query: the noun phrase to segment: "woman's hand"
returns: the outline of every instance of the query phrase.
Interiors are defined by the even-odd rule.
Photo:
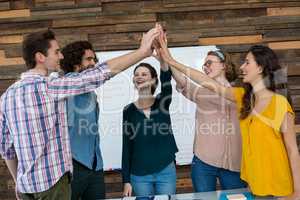
[[[153,52],[153,41],[158,37],[159,33],[158,27],[157,26],[154,28],[150,29],[147,33],[143,34],[139,49],[141,50],[146,57],[151,56]]]
[[[300,200],[300,192],[295,192],[291,195],[286,197],[278,198],[278,200]]]
[[[158,44],[159,42],[158,46],[157,44],[158,48],[156,48],[156,50],[160,56],[164,61],[165,62],[168,64],[169,64],[174,61],[173,57],[172,57],[170,52],[169,51],[167,44],[167,39],[166,35],[161,26],[162,25],[158,25],[158,29],[160,34],[159,33],[159,37]]]
[[[132,187],[130,183],[125,183],[124,186],[123,191],[123,195],[124,197],[128,197],[132,196]]]

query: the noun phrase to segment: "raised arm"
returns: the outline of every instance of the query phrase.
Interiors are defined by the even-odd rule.
[[[165,62],[169,64],[172,68],[173,67],[188,77],[192,80],[201,85],[204,87],[208,88],[209,90],[213,91],[222,96],[230,100],[235,101],[235,99],[231,88],[230,88],[223,86],[213,79],[209,77],[205,74],[199,71],[178,62],[172,57],[168,49],[166,41],[163,35],[161,33],[159,37],[160,47],[160,51],[161,55]]]
[[[188,99],[194,102],[196,102],[199,94],[201,95],[201,92],[200,92],[202,88],[201,88],[193,82],[183,74],[173,67],[171,67],[172,73],[172,75],[176,82],[176,87],[177,91],[181,93]]]
[[[108,66],[111,71],[112,75],[118,74],[120,72],[135,64],[136,63],[145,58],[152,55],[153,52],[152,45],[153,40],[159,35],[159,32],[157,28],[154,28],[150,30],[145,34],[144,33],[141,41],[140,48],[137,50],[127,54],[107,61]]]
[[[184,89],[186,87],[187,83],[187,78],[180,72],[176,69],[176,68],[172,67],[171,66],[172,76],[176,82],[176,87],[179,89]]]
[[[166,109],[168,110],[172,100],[172,90],[171,79],[172,71],[171,71],[169,66],[168,65],[162,58],[159,49],[159,44],[157,40],[155,40],[153,44],[153,45],[156,50],[153,55],[159,62],[160,64],[161,74],[160,72],[161,89],[161,93],[156,97],[162,100],[159,101],[163,103],[162,107],[163,106]]]
[[[138,50],[132,52],[122,56],[109,60],[104,63],[97,63],[94,68],[87,69],[78,74],[70,76],[60,77],[50,77],[47,86],[47,93],[53,97],[59,99],[92,91],[99,87],[107,80],[112,76],[126,69],[141,60],[148,56],[152,55],[153,51],[151,47],[153,41],[155,37],[157,37],[159,33],[155,27],[143,35],[140,47]]]

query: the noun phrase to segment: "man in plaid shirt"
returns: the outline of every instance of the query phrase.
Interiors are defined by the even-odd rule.
[[[72,160],[66,114],[66,97],[68,97],[92,91],[103,84],[108,79],[132,65],[147,57],[152,55],[152,42],[159,34],[158,29],[154,28],[142,36],[140,48],[126,55],[115,58],[103,63],[97,63],[94,68],[87,69],[75,76],[69,77],[64,77],[48,76],[48,71],[58,71],[60,60],[63,58],[53,32],[49,30],[28,35],[23,43],[23,57],[29,70],[22,74],[20,79],[7,89],[0,99],[0,153],[5,160],[9,170],[13,177],[16,184],[16,190],[21,195],[16,195],[24,199],[70,199],[69,173],[72,173]]]

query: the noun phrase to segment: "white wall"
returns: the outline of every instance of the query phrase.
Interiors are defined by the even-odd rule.
[[[122,111],[124,106],[136,100],[137,94],[132,82],[133,66],[125,71],[112,78],[96,91],[98,98],[100,109],[99,127],[101,135],[100,140],[105,170],[116,169],[121,168],[122,140]],[[175,81],[172,79],[173,91],[172,101],[170,111],[173,131],[179,151],[176,155],[176,160],[178,165],[190,164],[193,154],[192,154],[194,131],[195,105],[176,91],[175,86]],[[216,46],[205,46],[203,47],[190,47],[170,48],[171,52],[174,58],[183,63],[189,66],[201,69],[204,59],[208,51],[212,50],[216,50]],[[98,59],[104,61],[124,54],[131,51],[114,51],[110,52],[97,52]],[[159,73],[159,63],[152,57],[141,61],[149,63],[157,69]],[[159,93],[160,89],[160,84],[156,92]]]

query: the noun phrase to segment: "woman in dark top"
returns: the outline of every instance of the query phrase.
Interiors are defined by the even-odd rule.
[[[161,194],[175,194],[176,190],[176,179],[175,154],[178,150],[173,134],[172,135],[171,121],[169,113],[169,108],[171,101],[172,92],[171,79],[171,72],[168,67],[162,63],[160,78],[161,82],[161,93],[156,96],[153,96],[158,83],[157,73],[151,65],[146,63],[140,63],[134,70],[133,82],[139,94],[138,100],[126,106],[123,111],[123,141],[122,164],[122,172],[124,187],[123,196],[132,196],[132,190],[135,196],[145,196]]]

